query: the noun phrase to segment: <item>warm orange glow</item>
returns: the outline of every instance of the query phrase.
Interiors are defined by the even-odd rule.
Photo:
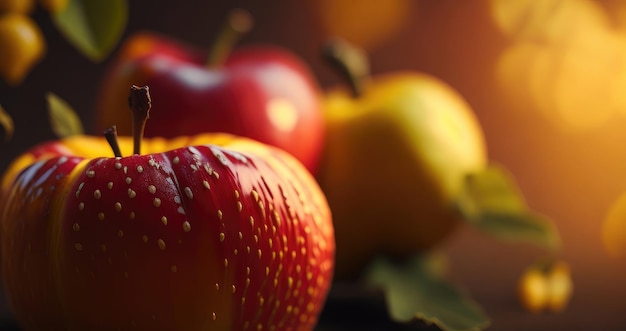
[[[340,37],[366,49],[372,49],[391,37],[405,26],[411,14],[416,8],[415,0],[387,0],[383,1],[371,0],[314,0],[320,22],[327,35]]]
[[[513,98],[524,98],[547,119],[560,128],[569,131],[579,131],[598,128],[620,114],[626,114],[626,100],[623,92],[626,88],[626,36],[611,26],[607,15],[596,3],[586,0],[562,1],[558,0],[542,1],[516,1],[492,0],[492,14],[495,21],[504,34],[511,38],[513,44],[502,53],[496,68],[497,80],[506,93]]]
[[[609,210],[603,223],[602,234],[603,243],[606,250],[609,255],[614,258],[622,258],[626,257],[626,194],[622,194],[613,204]]]

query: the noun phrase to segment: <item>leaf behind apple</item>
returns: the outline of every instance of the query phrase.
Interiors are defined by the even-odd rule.
[[[406,261],[401,262],[393,261],[382,257],[374,261],[365,273],[365,277],[368,283],[380,287],[384,290],[387,301],[387,309],[392,319],[398,322],[408,323],[419,320],[427,324],[433,324],[445,331],[476,331],[485,329],[491,324],[490,320],[480,305],[471,299],[469,295],[446,279],[442,267],[441,261],[442,255],[424,255],[418,254]]]
[[[100,62],[109,54],[119,41],[123,33],[127,23],[128,15],[128,5],[126,0],[70,0],[68,4],[61,10],[52,13],[52,19],[57,28],[78,51],[94,62]]]
[[[64,100],[54,93],[49,92],[46,96],[51,127],[53,132],[60,138],[83,134],[84,131],[81,120],[72,107]]]
[[[551,219],[531,209],[527,204],[522,193],[516,184],[512,175],[499,165],[492,164],[483,171],[468,176],[465,181],[464,190],[456,201],[456,207],[467,221],[476,228],[501,240],[512,242],[525,242],[552,250],[558,249],[561,244],[559,233]]]

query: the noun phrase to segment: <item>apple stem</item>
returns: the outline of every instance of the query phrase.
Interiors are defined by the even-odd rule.
[[[322,50],[322,57],[336,70],[347,80],[351,88],[354,97],[358,97],[363,94],[364,87],[366,83],[370,78],[370,67],[367,55],[363,50],[339,38],[336,38],[329,41]]]
[[[130,94],[128,100],[132,115],[132,124],[133,146],[133,152],[135,155],[140,154],[141,145],[141,141],[143,137],[146,122],[149,117],[149,111],[151,107],[151,99],[148,86],[139,87],[133,84],[130,89]]]
[[[117,138],[117,130],[115,125],[112,126],[104,131],[104,135],[111,148],[113,151],[115,157],[122,157],[121,150],[120,150]]]
[[[227,21],[223,25],[212,48],[211,48],[207,62],[207,67],[213,67],[222,65],[232,50],[234,46],[241,38],[241,37],[251,29],[253,25],[253,20],[250,13],[242,9],[234,9],[229,13]]]

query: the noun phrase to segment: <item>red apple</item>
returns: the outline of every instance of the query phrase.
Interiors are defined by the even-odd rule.
[[[324,121],[321,114],[319,98],[320,89],[308,66],[294,54],[278,46],[262,45],[251,45],[239,48],[227,55],[229,38],[222,38],[210,54],[183,44],[165,36],[147,32],[134,35],[125,41],[102,81],[95,120],[97,130],[102,130],[115,124],[121,134],[130,134],[130,123],[126,111],[124,93],[129,85],[148,85],[157,97],[150,126],[146,131],[147,137],[160,136],[170,137],[207,132],[225,132],[251,138],[280,148],[290,153],[298,159],[311,171],[315,171],[322,145]],[[231,24],[232,29],[243,29],[246,25],[241,12],[237,12]]]
[[[159,138],[144,141],[145,153],[123,157],[107,157],[111,152],[104,137],[75,136],[35,147],[14,161],[2,180],[0,207],[2,256],[2,276],[7,299],[23,330],[312,330],[328,291],[333,269],[334,241],[331,217],[325,197],[308,171],[294,158],[282,150],[249,139],[221,133],[211,133],[168,140]],[[119,150],[128,155],[134,143],[130,137],[119,137]],[[135,141],[135,154],[140,151]]]

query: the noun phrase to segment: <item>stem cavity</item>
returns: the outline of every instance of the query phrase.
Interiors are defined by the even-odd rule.
[[[135,85],[131,85],[130,92],[128,100],[130,109],[132,113],[132,124],[133,146],[133,152],[135,155],[140,154],[141,143],[144,133],[146,121],[149,117],[149,111],[151,107],[151,99],[148,86],[139,87]]]
[[[348,82],[351,88],[354,97],[358,97],[363,94],[364,87],[370,76],[370,67],[368,57],[364,51],[341,39],[337,38],[329,41],[322,50],[322,56],[325,61],[342,75]]]
[[[212,48],[211,48],[207,62],[207,66],[213,67],[222,65],[236,44],[244,34],[251,30],[253,26],[253,19],[250,13],[242,9],[234,9],[228,16],[227,20],[223,25]]]

